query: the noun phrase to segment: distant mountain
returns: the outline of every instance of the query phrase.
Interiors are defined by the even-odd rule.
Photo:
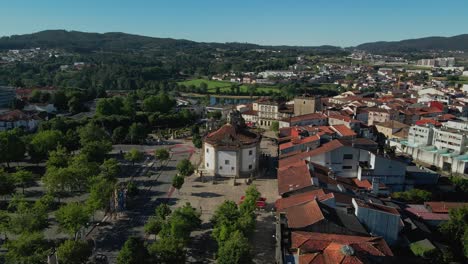
[[[372,52],[393,52],[391,51],[400,52],[425,51],[432,50],[455,50],[468,51],[468,34],[461,35],[450,37],[429,37],[423,38],[398,41],[386,42],[382,41],[378,42],[366,43],[356,46],[355,48],[360,50],[364,50]]]
[[[169,50],[205,48],[216,48],[225,49],[230,48],[238,50],[247,49],[313,49],[325,52],[339,50],[342,48],[330,46],[310,47],[288,46],[265,46],[247,43],[207,43],[167,38],[159,38],[136,35],[117,32],[107,33],[91,33],[75,31],[57,30],[47,30],[35,33],[22,35],[15,35],[0,38],[0,50],[32,48],[38,47],[45,48],[59,48],[76,51],[89,52],[101,50],[108,51],[116,51]]]

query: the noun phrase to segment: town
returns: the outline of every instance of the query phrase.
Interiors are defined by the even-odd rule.
[[[243,43],[216,43],[149,37],[120,33],[91,33],[61,30],[48,30],[30,34],[0,37],[0,220],[0,263],[10,264],[115,263],[119,264],[180,263],[260,264],[369,263],[467,263],[468,253],[468,35],[387,42],[366,43],[346,48],[330,46],[274,46]]]

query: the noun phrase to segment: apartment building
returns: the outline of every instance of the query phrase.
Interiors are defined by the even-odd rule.
[[[433,126],[429,125],[422,126],[418,125],[417,125],[410,127],[408,135],[408,143],[418,146],[427,146],[432,144],[433,135],[434,133]]]

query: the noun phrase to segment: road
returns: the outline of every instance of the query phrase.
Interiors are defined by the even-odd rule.
[[[168,192],[171,188],[172,177],[176,175],[176,165],[181,159],[189,158],[193,151],[191,147],[180,144],[170,146],[171,150],[171,158],[160,167],[160,163],[150,159],[146,160],[143,164],[139,164],[142,168],[138,169],[136,174],[133,179],[139,188],[139,193],[136,198],[128,203],[128,209],[117,217],[94,228],[86,238],[92,238],[96,243],[96,249],[95,253],[103,254],[107,256],[109,263],[116,263],[116,258],[120,249],[129,236],[133,236],[144,237],[143,227],[149,217],[153,215],[156,206],[162,202],[166,202],[170,204],[175,204],[175,199],[167,197]],[[152,162],[155,165],[149,171],[150,177],[143,175],[144,167],[149,166]]]

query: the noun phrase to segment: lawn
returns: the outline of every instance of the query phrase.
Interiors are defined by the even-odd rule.
[[[189,80],[177,83],[182,84],[186,86],[195,85],[193,86],[199,87],[202,82],[206,83],[208,87],[208,93],[212,94],[216,93],[216,88],[219,88],[221,93],[230,93],[231,91],[231,86],[233,83],[225,81],[221,81],[201,79],[192,79],[194,80]],[[257,92],[268,93],[266,94],[274,93],[278,93],[280,92],[278,87],[274,86],[261,86],[256,89]],[[243,93],[248,93],[249,86],[248,88],[248,86],[244,84],[240,86],[240,92]]]

